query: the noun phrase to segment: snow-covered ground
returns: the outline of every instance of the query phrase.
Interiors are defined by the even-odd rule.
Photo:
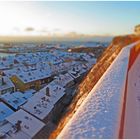
[[[96,85],[92,90],[79,108],[71,119],[60,133],[57,138],[70,138],[68,139],[75,138],[73,139],[82,138],[113,138],[118,138],[121,116],[122,105],[124,94],[124,93],[126,78],[128,63],[129,60],[130,48],[134,46],[137,43],[133,43],[125,48],[123,48],[121,52],[101,78]]]

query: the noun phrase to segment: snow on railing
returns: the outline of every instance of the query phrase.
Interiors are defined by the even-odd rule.
[[[119,136],[121,117],[123,105],[124,94],[126,79],[128,64],[130,52],[130,49],[138,42],[131,44],[121,50],[121,51],[117,57],[95,86],[81,105],[71,119],[63,129],[60,133],[57,138],[70,138],[68,139],[75,138],[73,139],[80,138],[118,138]]]

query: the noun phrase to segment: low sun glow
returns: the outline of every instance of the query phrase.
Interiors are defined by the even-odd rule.
[[[23,4],[19,3],[12,3],[6,2],[8,3],[2,2],[4,3],[0,4],[0,19],[1,23],[0,24],[0,34],[3,35],[24,35],[28,34],[28,35],[45,34],[52,33],[52,29],[53,31],[55,28],[55,27],[52,20],[48,18],[50,18],[50,14],[48,11],[45,15],[45,17],[41,11],[38,12],[35,8],[35,6],[32,7],[30,3],[23,2]],[[48,21],[47,24],[43,21],[45,20]],[[28,30],[28,28],[32,28],[32,30]]]
[[[89,35],[102,35],[100,36],[127,34],[132,33],[133,27],[139,23],[139,6],[137,3],[134,5],[128,2],[128,3],[123,2],[118,4],[117,2],[112,3],[108,2],[100,3],[102,2],[51,2],[47,1],[42,2],[36,1],[38,2],[27,2],[24,1],[20,2],[0,2],[0,35],[47,35],[51,36],[62,35],[73,33]],[[125,21],[123,17],[126,17]]]

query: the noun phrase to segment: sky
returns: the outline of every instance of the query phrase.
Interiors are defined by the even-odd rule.
[[[103,2],[89,1],[85,2],[65,1],[61,2],[55,1],[50,2],[48,1],[29,2],[26,1],[22,2],[0,2],[0,36],[5,35],[42,35],[55,36],[64,35],[73,37],[78,36],[90,36],[94,35],[101,36],[111,36],[118,35],[129,34],[133,33],[134,27],[135,25],[140,24],[140,2],[111,2]]]

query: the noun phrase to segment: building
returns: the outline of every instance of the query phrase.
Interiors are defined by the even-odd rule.
[[[75,83],[74,78],[68,73],[64,73],[66,74],[60,74],[57,76],[55,76],[54,80],[52,82],[57,85],[59,85],[65,88],[68,88],[74,85]]]
[[[39,91],[34,96],[29,99],[27,103],[22,106],[22,110],[23,109],[33,115],[46,123],[47,123],[49,119],[52,115],[52,111],[54,107],[55,104],[63,97],[65,93],[65,89],[64,88],[60,86],[55,84],[55,85],[50,84],[52,85],[48,85]]]
[[[0,128],[4,123],[5,118],[9,116],[15,112],[12,110],[6,105],[2,102],[0,102]]]
[[[136,25],[134,30],[135,34],[140,35],[140,24],[138,25]]]
[[[15,91],[15,87],[11,80],[6,76],[0,76],[0,95],[2,95],[6,93],[10,93]]]
[[[41,88],[41,85],[49,82],[52,80],[52,77],[50,72],[49,69],[39,68],[41,69],[34,69],[26,71],[21,71],[18,73],[11,76],[11,79],[14,84],[15,84],[16,88],[23,92],[29,89],[33,89],[38,90]]]
[[[34,93],[34,90],[32,90],[28,91],[30,90],[27,91],[23,93],[18,91],[16,92],[11,93],[7,93],[3,95],[0,96],[2,97],[0,97],[3,102],[9,106],[14,110],[18,110],[20,107],[22,105],[26,103],[28,99],[32,97]]]
[[[41,130],[45,125],[45,124],[28,113],[24,111],[21,108],[20,110],[7,117],[5,120],[5,124],[4,125],[0,127],[0,138],[9,139],[30,139],[35,137]]]
[[[85,64],[80,64],[82,65],[78,65],[69,70],[68,72],[75,80],[77,82],[81,79],[83,75],[87,72],[88,68]]]
[[[40,80],[34,80],[30,81],[25,79],[24,81],[21,77],[23,76],[21,75],[20,77],[16,75],[15,75],[11,77],[11,81],[12,80],[16,87],[16,89],[17,89],[24,92],[25,91],[29,89],[33,89],[38,90],[40,89],[41,84]],[[26,78],[29,79],[29,77]]]

